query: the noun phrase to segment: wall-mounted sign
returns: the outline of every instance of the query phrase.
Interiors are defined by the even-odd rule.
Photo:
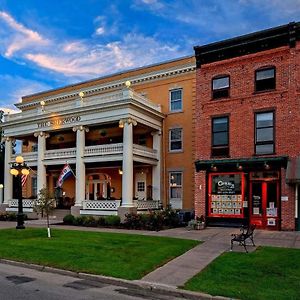
[[[288,196],[281,196],[281,201],[288,201]]]
[[[56,117],[48,121],[38,122],[37,124],[39,129],[40,128],[47,127],[51,127],[62,126],[63,125],[75,123],[80,121],[81,119],[81,117],[79,116],[70,116],[72,117],[58,118]]]

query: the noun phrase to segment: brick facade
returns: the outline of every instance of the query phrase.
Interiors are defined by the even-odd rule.
[[[230,58],[218,59],[208,62],[197,60],[195,119],[195,154],[197,161],[212,160],[211,153],[212,128],[211,117],[229,115],[229,159],[250,158],[256,157],[255,152],[255,111],[275,111],[275,153],[266,157],[288,156],[289,159],[300,156],[300,116],[299,111],[300,89],[300,44],[298,40],[294,46],[284,45],[263,51],[259,51],[246,55],[234,55]],[[288,196],[288,201],[281,201],[281,230],[295,230],[295,185],[286,185],[286,170],[282,167],[280,196]],[[255,70],[271,66],[276,68],[276,87],[273,91],[255,92]],[[198,216],[207,212],[206,171],[195,172],[195,209]],[[229,97],[212,100],[212,78],[219,75],[230,75],[230,83]],[[196,46],[196,58],[201,51],[201,46],[198,51]]]

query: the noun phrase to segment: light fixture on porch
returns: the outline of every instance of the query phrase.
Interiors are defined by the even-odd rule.
[[[243,168],[243,166],[238,163],[237,162],[236,168],[237,166],[237,169],[241,171]]]
[[[213,171],[217,171],[217,167],[213,164],[211,166],[211,170]]]
[[[123,175],[123,172],[121,168],[118,170],[119,175]]]
[[[124,128],[124,122],[125,121],[121,120],[119,122],[119,128]]]
[[[131,85],[131,83],[128,79],[125,83],[125,86],[129,89]]]
[[[267,171],[268,170],[270,169],[270,165],[266,162],[264,163],[264,167]]]

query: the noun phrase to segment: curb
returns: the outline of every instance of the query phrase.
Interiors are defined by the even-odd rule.
[[[137,289],[142,289],[145,291],[149,291],[163,295],[172,296],[185,299],[196,300],[230,300],[233,298],[229,298],[220,296],[213,296],[208,294],[196,292],[188,291],[181,289],[175,287],[137,280],[132,281],[124,279],[98,275],[76,272],[50,267],[28,263],[21,262],[4,259],[0,259],[0,263],[14,266],[27,268],[36,270],[42,272],[46,272],[68,276],[83,279],[100,282],[106,284],[119,286],[127,288]]]

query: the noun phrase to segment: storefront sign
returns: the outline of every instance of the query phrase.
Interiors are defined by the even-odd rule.
[[[81,119],[81,117],[79,116],[74,116],[70,117],[62,118],[57,118],[47,121],[39,122],[37,123],[38,127],[39,128],[48,127],[52,127],[65,125],[75,123],[80,121]]]
[[[217,193],[220,194],[235,194],[235,186],[233,182],[219,180],[217,183]]]

